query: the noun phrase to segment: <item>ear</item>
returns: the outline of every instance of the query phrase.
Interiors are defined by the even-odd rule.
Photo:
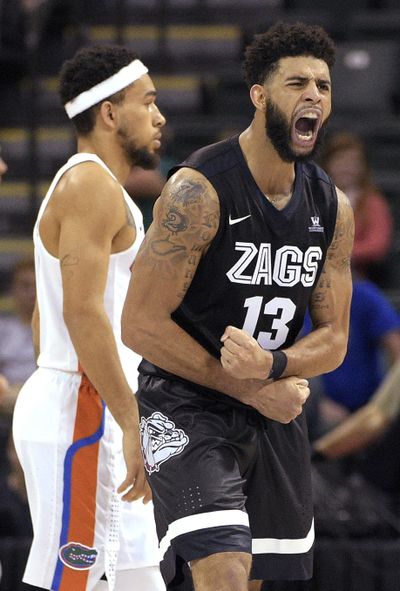
[[[255,108],[264,112],[266,107],[266,91],[264,86],[258,84],[254,84],[250,89],[250,97]]]
[[[101,119],[102,123],[107,127],[115,127],[116,114],[115,105],[111,102],[106,100],[101,103],[98,115]]]

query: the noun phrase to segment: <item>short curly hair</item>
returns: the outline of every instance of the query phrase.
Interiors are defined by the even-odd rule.
[[[80,94],[112,76],[122,68],[130,64],[133,60],[139,58],[136,53],[123,47],[115,45],[101,45],[81,48],[71,59],[65,61],[60,72],[59,92],[63,105],[75,98]],[[95,125],[96,105],[73,117],[72,121],[78,133],[84,135],[90,133]],[[108,98],[116,103],[121,102],[126,94],[124,89]]]
[[[255,84],[263,84],[271,73],[276,69],[278,62],[281,58],[308,55],[325,61],[330,69],[335,63],[335,45],[333,41],[322,27],[298,22],[293,24],[279,22],[272,26],[264,33],[256,35],[250,45],[246,49],[243,70],[245,80],[249,88]]]

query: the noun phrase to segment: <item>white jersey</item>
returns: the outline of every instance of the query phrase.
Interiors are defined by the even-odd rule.
[[[70,158],[66,164],[57,172],[41,205],[34,229],[35,260],[37,284],[37,296],[40,313],[40,354],[38,360],[39,367],[57,369],[67,371],[79,371],[79,361],[63,318],[63,296],[61,272],[59,259],[53,256],[46,250],[40,237],[39,228],[40,221],[50,199],[60,179],[67,170],[83,162],[91,161],[100,164],[115,180],[115,176],[97,155],[88,153],[78,153]],[[131,370],[139,365],[140,357],[122,343],[120,323],[122,311],[131,275],[131,267],[144,236],[143,218],[139,209],[121,185],[125,201],[133,216],[136,228],[136,239],[128,249],[110,256],[106,286],[104,296],[104,306],[113,330],[122,366],[131,388],[136,392],[137,386],[137,374]]]

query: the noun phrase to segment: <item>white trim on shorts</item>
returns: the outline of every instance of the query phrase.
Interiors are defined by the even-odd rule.
[[[159,543],[161,556],[164,556],[170,546],[173,539],[184,534],[209,528],[225,526],[245,526],[249,527],[249,519],[246,512],[239,510],[223,510],[193,515],[182,518],[175,521],[170,524],[165,535]],[[252,554],[264,554],[268,553],[283,554],[296,554],[307,553],[311,548],[314,542],[315,536],[313,518],[309,532],[305,538],[295,539],[261,538],[254,538],[252,541]]]
[[[307,553],[311,548],[314,542],[315,537],[314,528],[314,520],[313,518],[309,532],[305,538],[295,539],[256,538],[252,540],[252,554],[264,554],[268,553],[283,554],[296,554]]]
[[[159,545],[161,554],[163,557],[170,546],[173,539],[183,534],[209,528],[224,526],[244,526],[249,527],[249,519],[247,513],[238,509],[234,509],[197,514],[178,519],[170,524],[165,535],[161,540]]]

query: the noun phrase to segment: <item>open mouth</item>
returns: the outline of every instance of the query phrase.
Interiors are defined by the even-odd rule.
[[[295,120],[293,138],[296,144],[306,145],[313,144],[315,140],[319,127],[319,116],[316,112],[310,111],[308,112],[303,112],[300,117]]]

